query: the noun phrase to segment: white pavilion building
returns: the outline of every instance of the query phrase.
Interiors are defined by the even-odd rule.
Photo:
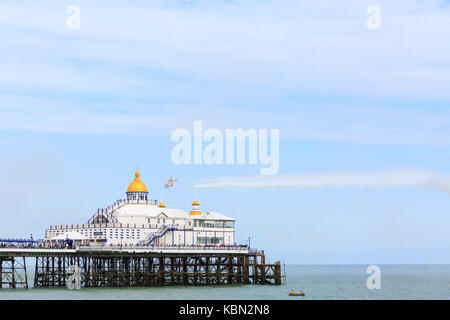
[[[106,208],[100,209],[92,216],[86,224],[50,226],[45,232],[45,243],[51,243],[63,239],[76,240],[80,243],[93,245],[134,246],[214,246],[231,245],[235,244],[235,219],[226,216],[218,212],[201,212],[197,200],[193,201],[191,211],[187,212],[181,209],[168,208],[162,203],[148,199],[148,193],[146,185],[141,181],[138,169],[133,180],[126,191],[127,199],[117,201]]]

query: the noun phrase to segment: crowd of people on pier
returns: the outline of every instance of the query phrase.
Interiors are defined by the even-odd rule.
[[[0,242],[0,248],[34,248],[39,247],[39,245],[35,243],[23,243],[5,242]]]
[[[62,249],[70,247],[74,247],[74,246],[67,242],[50,243],[38,242],[29,242],[25,243],[17,242],[10,241],[12,242],[1,242],[0,240],[0,248],[17,248],[21,249],[36,248],[47,248]]]
[[[3,248],[26,249],[33,248],[41,249],[43,248],[50,249],[75,249],[76,245],[72,243],[63,242],[60,242],[56,243],[32,243],[34,244],[27,243],[29,244],[21,243],[0,243],[0,249]]]

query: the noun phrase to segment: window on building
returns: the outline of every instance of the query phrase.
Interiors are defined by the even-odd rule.
[[[225,221],[224,223],[224,227],[227,228],[233,228],[234,226],[234,221]]]

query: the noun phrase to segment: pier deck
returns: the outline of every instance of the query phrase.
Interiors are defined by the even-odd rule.
[[[0,256],[7,256],[12,255],[30,257],[46,254],[68,254],[66,255],[74,254],[97,253],[113,254],[134,253],[164,253],[187,254],[199,253],[204,254],[221,254],[225,253],[238,254],[247,254],[251,252],[248,248],[218,247],[206,247],[202,248],[192,247],[140,247],[132,246],[134,247],[106,246],[88,246],[75,249],[41,248],[0,248]]]

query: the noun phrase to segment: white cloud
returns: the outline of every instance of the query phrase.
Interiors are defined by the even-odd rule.
[[[375,172],[352,172],[330,173],[302,174],[271,176],[242,177],[211,179],[194,181],[194,184],[189,188],[200,189],[227,188],[259,189],[257,188],[324,188],[331,187],[354,188],[387,188],[410,187],[433,190],[450,193],[450,175],[432,172],[416,170],[399,170],[397,171]]]
[[[65,24],[66,15],[64,4],[50,1],[45,5],[26,5],[6,4],[1,7],[0,23],[8,28],[2,38],[8,50],[2,54],[2,59],[12,69],[22,67],[35,69],[28,81],[40,86],[60,86],[65,75],[68,91],[73,81],[78,85],[71,89],[91,90],[93,81],[95,88],[103,89],[104,84],[111,81],[111,73],[124,76],[122,89],[130,90],[135,80],[126,70],[130,68],[153,67],[171,72],[190,74],[208,81],[227,81],[276,88],[298,88],[319,93],[332,91],[359,94],[401,96],[407,94],[430,98],[449,99],[444,83],[449,80],[450,46],[446,40],[450,34],[449,9],[436,0],[423,5],[414,0],[396,2],[381,1],[383,28],[376,32],[365,29],[367,2],[342,1],[338,2],[322,1],[312,3],[293,1],[277,2],[273,1],[223,4],[197,4],[192,8],[169,7],[157,2],[144,5],[125,5],[107,2],[80,2],[82,13],[82,28],[79,32],[68,30]],[[84,73],[72,74],[71,58],[82,64],[95,64]],[[23,78],[11,79],[12,71],[2,73],[1,82],[22,84]],[[19,69],[19,75],[25,75],[26,71]],[[37,81],[44,75],[44,81]]]
[[[162,103],[156,108],[149,109],[145,102],[139,101],[133,103],[132,109],[126,101],[116,101],[112,108],[110,100],[72,102],[57,98],[25,97],[13,95],[0,94],[0,99],[7,107],[0,107],[0,130],[23,130],[41,133],[104,134],[157,135],[170,136],[171,131],[177,128],[184,128],[193,131],[193,120],[203,120],[206,128],[218,128],[222,130],[229,128],[279,128],[281,139],[362,143],[394,145],[415,145],[445,147],[450,145],[450,111],[442,110],[426,111],[422,110],[394,109],[379,107],[357,107],[323,104],[312,107],[305,104],[299,105],[293,110],[280,108],[276,113],[263,109],[258,111],[218,104],[200,104],[187,108],[181,103]],[[36,105],[43,106],[38,108],[27,107]]]
[[[282,128],[281,138],[397,144],[449,145],[450,117],[448,111],[439,111],[432,104],[437,101],[444,105],[450,101],[450,92],[446,86],[450,81],[450,37],[449,8],[440,1],[378,1],[382,11],[382,30],[370,31],[365,27],[366,11],[369,1],[302,1],[197,2],[173,4],[162,2],[122,4],[103,1],[79,1],[82,16],[81,31],[68,30],[66,26],[66,4],[55,1],[43,1],[38,4],[20,4],[16,0],[0,4],[0,34],[4,50],[0,51],[0,85],[4,93],[0,95],[1,129],[61,133],[97,133],[166,134],[177,126],[189,127],[194,119],[202,118],[209,125],[221,128],[230,127]],[[382,104],[392,98],[421,104],[420,110],[396,109]],[[310,101],[306,97],[320,97],[334,104]],[[354,108],[344,97],[360,97]],[[294,92],[296,99],[285,98]]]

